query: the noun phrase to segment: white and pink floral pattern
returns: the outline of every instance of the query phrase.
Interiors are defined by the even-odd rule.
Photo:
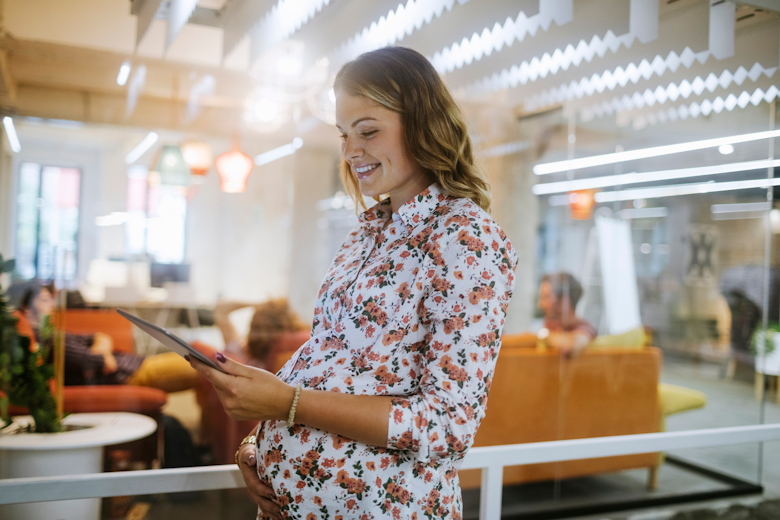
[[[277,374],[289,384],[302,383],[305,388],[363,395],[394,395],[386,447],[371,446],[299,424],[289,429],[281,420],[262,423],[258,440],[258,473],[274,489],[286,518],[336,519],[461,519],[462,507],[457,470],[486,411],[487,396],[500,346],[501,333],[513,287],[516,253],[504,233],[488,214],[468,199],[448,197],[435,183],[393,214],[387,200],[362,213],[360,226],[348,236],[329,270],[319,292],[311,338]]]

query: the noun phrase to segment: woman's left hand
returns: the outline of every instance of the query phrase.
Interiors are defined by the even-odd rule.
[[[232,418],[238,420],[285,420],[294,396],[295,388],[278,379],[275,375],[267,371],[242,364],[225,357],[221,352],[215,355],[218,364],[224,368],[225,374],[190,357],[190,364],[213,385],[226,412]]]

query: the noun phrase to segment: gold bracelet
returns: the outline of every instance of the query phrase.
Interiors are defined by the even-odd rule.
[[[235,453],[234,458],[235,463],[239,466],[239,462],[238,458],[241,447],[247,444],[256,444],[256,436],[253,432],[244,438],[239,445]]]
[[[292,427],[294,424],[294,420],[299,399],[302,388],[302,384],[300,382],[296,387],[294,396],[291,407],[289,411],[287,422],[287,427]]]

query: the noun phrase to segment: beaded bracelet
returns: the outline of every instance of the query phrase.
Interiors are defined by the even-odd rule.
[[[294,424],[294,420],[299,399],[302,388],[302,384],[299,383],[296,388],[293,400],[289,412],[287,422],[287,427],[292,427]]]

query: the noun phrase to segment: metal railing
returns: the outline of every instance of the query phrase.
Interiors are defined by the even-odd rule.
[[[762,442],[780,440],[780,423],[772,424],[593,438],[472,448],[464,459],[461,469],[482,469],[480,520],[500,520],[501,514],[503,467],[509,466],[686,449]],[[244,484],[239,470],[233,465],[105,473],[81,475],[0,480],[0,505],[7,504],[61,500],[241,488]]]

